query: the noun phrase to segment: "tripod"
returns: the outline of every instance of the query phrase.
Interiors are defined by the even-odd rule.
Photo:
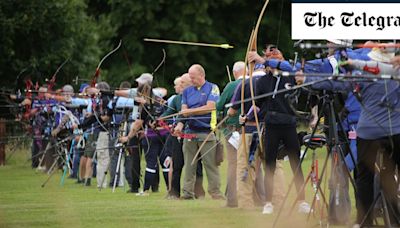
[[[120,179],[120,168],[122,156],[126,148],[126,144],[116,143],[114,148],[112,148],[113,150],[112,156],[111,156],[103,177],[99,186],[99,190],[101,191],[104,181],[106,178],[109,169],[110,169],[112,161],[112,157],[114,156],[115,150],[115,149],[119,150],[117,162],[115,169],[115,173],[114,177],[113,186],[112,192],[115,192],[115,190],[118,180],[119,177]],[[124,129],[120,132],[121,136],[125,136],[128,132],[128,119],[131,112],[133,108],[131,107],[120,107],[122,108],[118,108],[115,110],[123,114],[120,115],[124,115],[123,128]]]
[[[361,227],[368,226],[366,224],[369,216],[375,217],[374,221],[375,221],[376,225],[371,224],[372,226],[377,227],[393,227],[392,221],[395,221],[397,227],[400,221],[398,215],[398,210],[396,211],[393,206],[392,202],[390,201],[394,199],[389,200],[385,193],[383,189],[383,184],[382,177],[381,173],[385,170],[389,171],[393,170],[390,164],[390,159],[387,158],[388,155],[385,155],[386,151],[384,147],[381,146],[377,151],[376,159],[374,164],[375,170],[375,178],[378,184],[378,188],[373,190],[377,190],[377,193],[371,205],[368,209],[360,225]],[[376,208],[382,209],[382,214],[384,225],[378,225],[378,222],[376,218]]]
[[[333,154],[337,155],[342,164],[344,164],[344,154],[340,145],[338,133],[337,129],[336,120],[339,119],[334,109],[334,99],[333,94],[325,94],[323,97],[323,101],[322,108],[318,116],[318,121],[311,134],[311,138],[314,137],[318,124],[319,124],[323,114],[323,110],[327,109],[329,112],[329,129],[328,146],[328,150],[323,166],[322,170],[321,175],[317,183],[316,188],[320,190],[315,192],[313,198],[312,206],[314,205],[319,192],[323,193],[321,192],[321,184],[327,167],[328,161],[329,156]],[[289,186],[289,188],[286,194],[277,216],[272,226],[275,227],[282,212],[292,187],[295,181],[294,177]],[[300,160],[300,162],[294,174],[295,177],[301,168],[301,165],[306,155],[310,145],[308,144]],[[355,188],[355,184],[349,170],[346,165],[345,170],[354,188]],[[295,205],[295,202],[290,210],[290,214],[292,213]],[[309,218],[312,211],[310,211],[308,217]],[[344,168],[341,165],[340,168]],[[347,213],[348,216],[351,213]]]
[[[311,212],[315,215],[316,211],[318,211],[320,215],[320,227],[322,224],[323,214],[323,210],[322,206],[320,202],[320,195],[321,195],[324,205],[328,211],[328,204],[324,193],[322,190],[321,186],[318,186],[319,181],[318,166],[318,161],[316,158],[316,148],[322,148],[326,143],[326,138],[322,135],[314,135],[312,138],[310,134],[303,137],[303,141],[307,147],[312,149],[312,157],[311,168],[306,180],[301,188],[301,191],[305,191],[304,190],[310,180],[312,187],[315,194],[315,199],[311,205]],[[291,208],[294,209],[298,196]],[[311,214],[309,212],[309,217]]]
[[[124,152],[126,148],[125,149],[126,144],[117,143],[116,146],[116,148],[119,148],[119,151],[117,163],[116,167],[114,180],[112,192],[115,192],[116,185],[119,177],[120,177],[120,167],[122,155]],[[125,136],[127,132],[127,128],[128,122],[126,118],[123,124],[123,129],[121,133],[122,136]]]
[[[64,164],[65,168],[65,170],[67,169],[68,157],[67,158],[67,162],[64,158],[64,154],[68,156],[68,151],[67,146],[68,142],[62,140],[61,146],[57,146],[56,150],[55,151],[57,152],[57,156],[48,171],[49,176],[48,177],[43,183],[41,186],[43,189],[48,182],[55,173],[58,167],[57,166],[58,161],[59,163],[60,158]]]

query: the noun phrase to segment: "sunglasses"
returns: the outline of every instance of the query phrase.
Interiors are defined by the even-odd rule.
[[[266,45],[265,49],[262,51],[264,55],[268,52],[273,52],[277,50],[277,47],[274,45]]]

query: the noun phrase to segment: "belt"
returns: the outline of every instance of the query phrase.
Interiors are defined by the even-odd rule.
[[[253,121],[249,122],[247,122],[246,121],[245,126],[257,126],[256,122],[251,122]]]
[[[236,131],[240,129],[241,128],[233,125],[229,125],[225,127],[227,129],[231,131]]]

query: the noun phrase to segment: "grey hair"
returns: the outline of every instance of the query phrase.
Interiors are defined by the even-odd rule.
[[[67,84],[65,85],[64,85],[62,89],[64,91],[62,92],[70,93],[74,93],[74,89],[71,85]]]
[[[233,68],[233,70],[232,68],[233,72],[237,72],[243,70],[244,70],[245,66],[245,62],[242,61],[238,61],[234,63]],[[247,72],[247,68],[246,66],[246,70]]]
[[[99,82],[98,84],[97,82],[96,88],[100,90],[109,91],[110,89],[110,87],[108,83],[106,82]]]

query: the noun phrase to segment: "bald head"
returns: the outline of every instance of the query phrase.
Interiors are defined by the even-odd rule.
[[[188,73],[192,83],[194,86],[198,87],[202,86],[205,82],[205,71],[203,67],[199,64],[194,64],[189,68]]]

